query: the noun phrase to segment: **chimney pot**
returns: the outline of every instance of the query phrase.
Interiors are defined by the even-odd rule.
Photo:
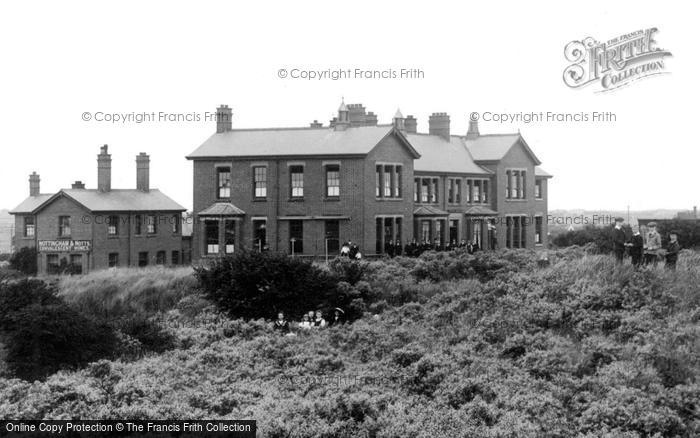
[[[72,184],[71,188],[74,189],[84,189],[85,187],[84,183],[81,181],[77,180]]]
[[[38,196],[40,193],[40,176],[35,171],[29,176],[30,196]]]

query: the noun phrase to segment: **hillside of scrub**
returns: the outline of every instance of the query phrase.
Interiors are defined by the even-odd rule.
[[[609,256],[589,254],[584,248],[571,248],[550,253],[549,263],[541,263],[535,253],[525,250],[473,255],[462,253],[426,253],[417,259],[399,258],[361,264],[351,282],[341,278],[339,290],[354,297],[363,314],[352,323],[284,336],[272,330],[269,321],[234,319],[205,298],[206,292],[183,270],[169,287],[159,283],[145,305],[137,294],[125,294],[105,306],[105,298],[94,299],[111,285],[107,276],[89,287],[89,276],[60,283],[68,303],[84,313],[114,313],[123,308],[140,308],[171,338],[172,346],[162,351],[102,359],[83,366],[63,369],[41,380],[27,381],[8,376],[0,379],[0,418],[108,418],[257,419],[260,436],[281,437],[573,437],[691,437],[700,435],[700,255],[684,250],[675,272],[659,266],[635,270],[628,264],[617,266]]]

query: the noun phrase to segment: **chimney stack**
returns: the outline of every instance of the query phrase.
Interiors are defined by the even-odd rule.
[[[322,123],[317,121],[318,120],[314,120],[314,121],[310,123],[310,128],[318,129],[323,127],[323,125]]]
[[[108,152],[108,145],[104,144],[100,149],[100,153],[97,157],[98,167],[98,190],[102,192],[107,192],[111,190],[111,156]]]
[[[72,189],[84,189],[85,187],[84,183],[81,181],[75,181],[71,186]]]
[[[405,131],[410,134],[416,134],[417,132],[417,119],[415,119],[413,115],[409,115],[404,119],[404,123]]]
[[[148,192],[149,190],[149,167],[150,159],[148,154],[141,152],[136,158],[137,182],[136,181],[137,190]]]
[[[475,120],[470,117],[468,130],[467,133],[466,138],[469,139],[473,139],[479,137],[478,118]]]
[[[437,113],[433,113],[429,118],[429,135],[438,135],[442,137],[446,140],[450,140],[450,117],[444,112]]]
[[[216,116],[217,128],[216,132],[219,133],[227,132],[232,130],[232,109],[227,106],[229,105],[222,105],[217,108]]]
[[[40,176],[34,171],[29,177],[30,196],[38,196],[40,193]]]
[[[370,111],[369,113],[368,111],[365,117],[365,125],[368,126],[376,126],[378,122],[378,119],[375,113]]]

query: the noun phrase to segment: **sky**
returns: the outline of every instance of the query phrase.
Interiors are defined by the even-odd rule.
[[[143,151],[151,156],[151,187],[158,188],[189,209],[192,204],[192,163],[184,158],[215,131],[215,123],[205,118],[221,103],[233,107],[233,128],[305,126],[314,119],[328,123],[344,97],[346,103],[361,103],[378,115],[380,123],[389,123],[397,108],[418,118],[418,131],[427,131],[427,118],[433,112],[449,113],[452,133],[466,133],[470,113],[479,113],[481,133],[520,132],[550,174],[549,209],[690,209],[699,202],[697,191],[698,146],[694,131],[699,93],[697,43],[692,5],[642,1],[626,2],[591,1],[573,6],[565,2],[542,2],[535,6],[516,1],[461,3],[443,1],[421,2],[406,1],[302,2],[133,2],[4,2],[0,7],[0,187],[0,208],[13,208],[28,195],[28,176],[33,170],[40,174],[42,192],[55,192],[80,179],[90,188],[96,187],[96,156],[101,145],[108,144],[112,157],[112,188],[135,188],[135,155]],[[667,74],[655,75],[611,92],[597,93],[590,87],[574,89],[565,86],[561,76],[568,65],[563,48],[571,41],[591,37],[602,42],[634,31],[655,27],[657,45],[673,54],[664,60]],[[420,79],[360,78],[333,80],[280,78],[280,68],[288,72],[336,69],[386,70],[421,69]],[[496,121],[490,114],[540,113],[571,114],[614,113],[614,120],[596,122]],[[111,122],[107,114],[156,114],[156,120],[138,123],[133,120]],[[159,120],[161,112],[191,118],[178,121]]]

